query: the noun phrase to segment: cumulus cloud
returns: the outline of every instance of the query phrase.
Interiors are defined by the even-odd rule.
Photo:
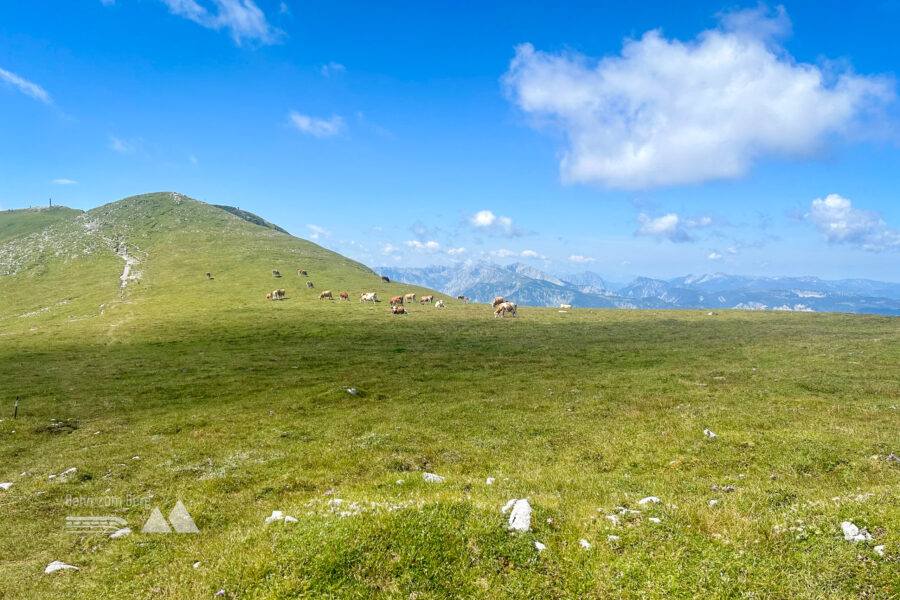
[[[238,47],[248,40],[260,44],[272,44],[278,42],[284,33],[269,24],[265,15],[253,0],[210,0],[204,4],[196,0],[161,0],[169,9],[170,13],[190,20],[206,28],[217,30],[227,30]]]
[[[53,179],[53,183],[60,185],[73,185],[77,184],[77,181],[69,179],[63,178]]]
[[[497,215],[489,210],[482,210],[467,218],[468,222],[475,228],[484,233],[495,235],[500,235],[506,237],[519,237],[528,233],[515,227],[511,218]]]
[[[4,69],[0,68],[0,81],[4,82],[9,85],[15,88],[20,92],[30,97],[38,100],[47,104],[51,104],[52,100],[49,94],[42,87],[11,72]]]
[[[641,225],[636,234],[645,236],[656,237],[660,239],[667,239],[676,243],[694,241],[694,237],[690,230],[712,225],[713,221],[711,217],[705,216],[690,218],[681,217],[675,213],[671,213],[658,217],[652,217],[644,213],[638,215],[637,220]]]
[[[595,258],[583,256],[584,255],[571,255],[569,258],[570,261],[576,263],[589,263],[597,261]]]
[[[519,45],[503,82],[509,98],[540,126],[549,125],[564,132],[569,145],[562,154],[561,173],[565,183],[600,183],[614,188],[635,189],[740,177],[761,157],[808,157],[822,150],[830,136],[862,131],[864,122],[895,100],[894,80],[796,62],[778,41],[789,33],[791,23],[781,9],[773,14],[757,9],[722,16],[719,27],[701,32],[695,40],[686,42],[666,38],[660,30],[649,31],[639,38],[625,40],[620,55],[596,59],[570,52],[553,53],[538,51],[530,44]]]
[[[451,248],[447,250],[447,253],[452,256],[456,256],[461,255],[467,252],[467,249],[464,247],[460,247],[456,248]]]
[[[311,232],[309,236],[310,240],[318,240],[323,237],[330,237],[331,233],[323,227],[313,224],[307,224],[306,226]]]
[[[342,74],[346,71],[346,67],[343,65],[332,61],[327,64],[318,67],[319,72],[325,77],[329,77],[333,75],[338,75]]]
[[[345,126],[344,121],[340,116],[335,115],[328,119],[317,118],[291,111],[289,117],[292,125],[302,132],[320,138],[330,137],[338,134],[342,132]]]
[[[434,241],[421,242],[417,240],[412,240],[404,242],[405,245],[417,252],[421,253],[432,254],[440,251],[440,245],[438,242]]]
[[[710,260],[718,260],[722,258],[722,255],[716,252],[712,252],[706,257]]]
[[[853,245],[865,250],[873,251],[900,250],[900,230],[889,227],[877,212],[873,211],[853,208],[851,201],[836,194],[830,194],[824,199],[816,199],[812,201],[809,212],[805,216],[829,243]]]
[[[539,258],[540,256],[536,251],[530,250],[525,250],[520,253],[520,257],[527,258]]]
[[[397,252],[401,249],[389,243],[386,243],[381,246],[382,253],[387,254],[392,254]]]

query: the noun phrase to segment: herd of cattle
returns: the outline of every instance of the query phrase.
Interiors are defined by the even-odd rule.
[[[409,314],[404,305],[414,304],[417,299],[415,292],[392,297],[389,302],[392,314]],[[504,317],[508,314],[517,318],[517,304],[506,300],[502,297],[496,297],[491,304],[495,317]],[[446,307],[442,299],[435,300],[433,295],[425,295],[418,298],[420,305],[431,304],[438,309]],[[276,301],[286,299],[286,289],[276,289],[266,295],[266,300]],[[360,297],[360,303],[370,302],[374,304],[380,302],[376,292],[363,292]],[[333,290],[324,290],[318,296],[320,300],[334,300]],[[344,291],[339,291],[337,296],[342,300],[350,301],[349,294]],[[297,271],[299,277],[309,277],[308,272],[302,268]],[[469,298],[460,294],[457,299],[465,304],[469,304]],[[272,272],[273,277],[280,278],[282,274],[274,268]],[[312,281],[306,280],[307,289],[313,289],[314,285]],[[383,283],[390,283],[389,277],[381,276]],[[212,279],[211,275],[208,271],[205,278]]]

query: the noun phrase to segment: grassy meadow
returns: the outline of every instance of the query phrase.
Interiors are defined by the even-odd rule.
[[[418,288],[382,281],[365,267],[316,246],[192,201],[161,194],[124,200],[41,230],[41,236],[80,251],[57,255],[23,230],[0,248],[16,273],[0,279],[0,479],[13,485],[0,493],[0,598],[900,598],[900,462],[887,459],[900,451],[900,320],[882,316],[738,311],[627,311],[520,307],[518,319],[494,319],[490,307],[445,299],[446,309],[415,305],[408,316],[391,316],[386,299]],[[124,518],[135,532],[121,539],[66,533],[65,518],[105,514]],[[194,534],[140,534],[154,505],[166,515],[181,498],[201,532]],[[534,510],[529,533],[509,533],[502,507],[513,498],[528,498]],[[127,241],[141,275],[120,289],[123,261],[109,249],[110,241]],[[67,498],[143,498],[137,506],[67,507]],[[853,543],[842,539],[842,521],[868,528],[872,541]],[[317,300],[322,289],[350,292],[351,302]],[[297,518],[297,523],[263,523],[275,509]],[[80,568],[44,575],[54,559]],[[265,292],[287,288],[287,300],[267,303]],[[383,303],[360,304],[362,291],[377,291]],[[316,289],[307,290],[298,269],[307,269]],[[423,481],[425,471],[445,477],[441,484]],[[21,396],[18,419],[12,419],[15,396]],[[75,466],[75,474],[49,479]]]

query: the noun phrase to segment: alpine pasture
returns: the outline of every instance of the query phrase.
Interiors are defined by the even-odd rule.
[[[494,319],[492,309],[382,278],[367,267],[251,218],[169,192],[136,197],[48,220],[24,211],[0,214],[0,380],[0,482],[11,483],[0,495],[0,598],[892,598],[900,596],[900,459],[900,320],[882,316],[738,311],[649,311],[518,308],[518,318]],[[140,533],[155,506],[166,516],[181,499],[200,531],[189,535]],[[127,520],[131,535],[67,533],[66,516],[110,515]],[[503,507],[512,499],[527,499],[533,511],[528,531],[511,531]],[[412,302],[405,317],[391,315],[390,297],[433,294],[446,308]],[[872,538],[848,542],[840,525],[848,521]],[[318,300],[321,290],[349,293],[350,302]],[[52,560],[79,567],[44,574]],[[274,287],[287,289],[284,301],[265,301]],[[379,303],[357,301],[363,292],[377,292]],[[265,521],[275,510],[297,521]],[[95,506],[72,506],[72,499],[94,499]]]

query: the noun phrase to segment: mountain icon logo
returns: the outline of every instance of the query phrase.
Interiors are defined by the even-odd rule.
[[[168,516],[168,521],[164,518],[158,507],[154,507],[153,511],[141,530],[141,533],[172,533],[173,531],[177,533],[199,533],[199,530],[193,520],[182,501],[178,500],[175,506]]]

